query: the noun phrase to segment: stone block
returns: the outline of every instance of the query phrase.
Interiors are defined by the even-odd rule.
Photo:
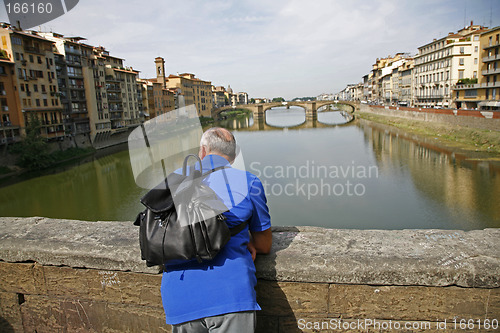
[[[6,292],[23,293],[35,293],[35,286],[33,274],[33,268],[34,264],[16,263],[17,264],[2,262],[0,262],[0,291]]]
[[[13,332],[22,332],[23,330],[22,320],[19,303],[20,301],[18,294],[14,293],[8,293],[0,292],[0,332],[10,333]]]
[[[75,297],[90,300],[104,301],[112,303],[118,303],[144,305],[158,307],[162,307],[160,290],[161,282],[161,275],[157,274],[144,274],[128,272],[113,271],[89,269],[76,269],[65,267],[58,267],[44,266],[43,271],[48,295],[63,297]]]
[[[492,301],[498,303],[498,298],[490,297],[490,290],[484,289],[449,287],[383,286],[349,285],[330,285],[330,296],[329,313],[335,316],[340,316],[344,318],[381,318],[397,320],[434,321],[442,321],[446,319],[460,318],[473,319],[484,319],[488,309],[498,312],[498,304],[491,304]],[[498,294],[498,289],[492,293]]]
[[[162,308],[90,301],[84,301],[76,299],[62,299],[39,296],[26,296],[26,302],[20,307],[26,332],[55,332],[59,331],[68,332],[134,332],[171,332],[170,327],[165,324],[164,313]]]
[[[294,317],[295,314],[308,314],[313,317],[316,314],[323,315],[327,313],[328,305],[328,284],[322,284],[283,282],[276,282],[259,280],[257,287],[257,300],[261,307],[264,315],[285,316]]]

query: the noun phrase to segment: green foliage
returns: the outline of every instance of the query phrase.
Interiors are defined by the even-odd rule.
[[[255,99],[253,98],[251,98],[249,103],[251,104],[255,104]]]
[[[295,98],[291,101],[315,101],[316,99],[316,97],[298,97],[296,98]]]
[[[463,78],[458,80],[458,84],[475,84],[479,81],[478,80],[477,78],[470,79],[472,78]]]
[[[0,58],[3,59],[9,59],[9,58],[8,54],[6,50],[0,49]]]
[[[0,175],[11,173],[12,171],[11,169],[5,166],[0,166]]]
[[[49,153],[49,147],[46,141],[46,139],[41,136],[41,121],[32,113],[26,127],[26,135],[21,142],[12,147],[11,152],[18,155],[17,164],[22,167],[33,170],[38,170],[49,167],[53,162],[53,158]]]
[[[243,109],[239,109],[237,108],[235,109],[227,111],[224,111],[220,113],[220,116],[230,117],[239,116],[244,116],[252,112],[249,110]]]
[[[285,102],[285,99],[281,97],[276,97],[278,98],[273,98],[272,102]]]

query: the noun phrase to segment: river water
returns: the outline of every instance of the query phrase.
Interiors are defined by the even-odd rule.
[[[265,120],[255,121],[250,117],[227,120],[220,124],[233,130],[244,157],[246,169],[260,177],[266,191],[273,225],[304,225],[334,228],[375,229],[426,229],[430,228],[471,230],[500,226],[500,167],[483,162],[476,162],[437,147],[431,142],[419,141],[411,137],[365,121],[357,121],[339,126],[347,120],[340,112],[319,112],[317,120],[306,119],[303,109],[292,107],[290,109],[280,108],[267,111]],[[122,150],[60,172],[41,176],[0,188],[0,216],[40,216],[81,220],[133,220],[142,207],[138,200],[146,191],[135,184],[126,147]]]

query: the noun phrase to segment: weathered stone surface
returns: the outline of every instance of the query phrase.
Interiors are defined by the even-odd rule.
[[[257,298],[258,302],[262,308],[262,315],[283,316],[292,316],[297,313],[304,314],[311,316],[315,314],[324,315],[328,310],[328,284],[322,284],[275,282],[259,280],[257,287]]]
[[[348,285],[330,285],[330,294],[329,313],[335,316],[358,319],[371,318],[381,318],[397,320],[426,321],[441,321],[454,319],[469,319],[500,318],[500,312],[493,313],[498,309],[491,311],[491,306],[498,307],[497,301],[493,299],[492,294],[498,296],[500,289],[484,289],[449,287],[419,287]]]
[[[6,292],[27,293],[35,293],[35,282],[33,274],[33,268],[34,264],[14,264],[10,263],[0,262],[0,291]]]
[[[275,228],[273,235],[273,249],[271,255],[258,257],[257,265],[257,275],[261,278],[282,281],[325,282],[341,284],[401,285],[443,286],[454,285],[465,287],[491,288],[500,286],[500,229],[488,229],[477,231],[421,230],[345,230],[308,227],[295,227],[291,228]]]
[[[274,241],[272,254],[264,256],[259,256],[256,263],[258,277],[271,280],[349,284],[442,286],[455,285],[465,287],[492,288],[500,286],[500,229],[488,229],[476,231],[424,230],[344,230],[309,227],[290,227],[286,228],[274,228],[273,237]],[[138,229],[129,222],[94,222],[59,220],[43,218],[2,218],[0,220],[0,260],[12,262],[33,261],[45,265],[60,265],[108,270],[156,273],[157,268],[147,268],[141,259],[138,241]]]
[[[112,303],[94,302],[51,298],[43,296],[27,296],[26,301],[21,308],[25,328],[25,332],[81,332],[156,332],[170,332],[170,327],[165,324],[163,309],[155,307],[137,306]]]
[[[307,227],[274,228],[272,254],[258,257],[256,264],[259,280],[257,288],[258,302],[264,310],[259,313],[258,332],[316,332],[315,328],[299,330],[298,321],[304,319],[313,322],[329,321],[341,317],[347,321],[377,318],[384,323],[419,320],[437,325],[438,321],[456,319],[500,319],[500,228],[479,231],[411,230],[392,231],[372,230],[337,230]],[[129,222],[92,222],[57,220],[41,218],[0,218],[0,331],[49,332],[59,331],[78,332],[166,332],[171,329],[165,324],[159,289],[162,278],[156,269],[147,268],[141,259],[138,243],[138,229]],[[404,332],[420,332],[447,331],[433,327],[425,330],[400,330]],[[374,332],[387,332],[383,329],[369,329]]]
[[[14,293],[8,293],[0,292],[0,332],[10,333],[11,332],[22,332],[23,328],[21,315],[20,308],[20,302],[18,294]]]
[[[147,268],[145,264],[141,259],[138,238],[139,227],[132,226],[132,222],[95,222],[51,219],[35,217],[31,218],[1,218],[0,219],[0,260],[15,262],[24,261],[33,261],[45,265],[63,265],[73,267],[80,267],[104,269],[155,273],[159,272],[157,268]]]
[[[161,275],[143,274],[128,272],[111,271],[90,269],[74,269],[66,267],[57,267],[45,266],[43,269],[47,295],[65,297],[69,295],[75,298],[88,299],[114,303],[133,304],[160,307],[162,306],[160,290],[161,280]]]

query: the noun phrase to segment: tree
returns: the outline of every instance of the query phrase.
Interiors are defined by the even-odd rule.
[[[46,139],[41,136],[41,128],[42,126],[40,120],[32,113],[26,125],[26,135],[21,142],[13,147],[13,153],[18,154],[17,164],[25,168],[36,170],[46,168],[52,164],[52,158],[49,153],[49,147]]]
[[[281,97],[276,97],[278,98],[273,98],[272,102],[285,102],[285,99]]]

